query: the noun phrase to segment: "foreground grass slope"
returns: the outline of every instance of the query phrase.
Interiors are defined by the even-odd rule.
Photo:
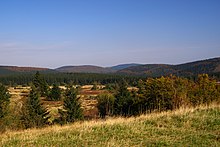
[[[208,107],[201,107],[186,109],[182,109],[171,112],[155,113],[134,118],[112,118],[105,121],[100,120],[94,121],[78,122],[70,125],[62,126],[56,126],[40,129],[33,129],[17,132],[13,132],[9,131],[1,135],[0,136],[0,146],[220,146],[220,105],[213,105]]]

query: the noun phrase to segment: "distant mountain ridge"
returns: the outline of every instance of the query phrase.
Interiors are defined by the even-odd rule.
[[[157,77],[162,76],[166,76],[171,74],[179,76],[193,76],[204,73],[212,74],[213,73],[220,73],[220,57],[216,57],[218,58],[215,58],[203,60],[191,62],[176,65],[162,64],[138,64],[134,63],[128,64],[122,64],[110,67],[103,67],[91,65],[71,66],[64,66],[54,69],[45,68],[31,67],[6,66],[0,66],[0,75],[4,75],[18,73],[32,73],[38,71],[45,73],[55,73],[59,72],[70,73],[98,73],[103,74],[108,73],[121,74],[142,76]]]
[[[118,71],[119,70],[120,70],[130,67],[141,65],[142,64],[137,64],[133,63],[131,64],[120,64],[115,66],[109,67],[103,67],[91,65],[87,65],[73,66],[63,66],[55,69],[56,71],[61,72],[78,73],[114,73]]]
[[[63,66],[56,69],[55,70],[59,72],[77,73],[112,73],[116,71],[110,68],[106,68],[97,66],[89,65],[83,65],[81,66]]]
[[[193,76],[199,74],[206,73],[210,74],[211,73],[216,73],[220,72],[220,58],[218,57],[219,58],[215,58],[197,61],[181,64],[176,65],[160,64],[148,64],[132,67],[127,68],[117,71],[117,73],[124,74],[139,75],[143,75],[153,77],[166,76],[171,74],[179,76]]]
[[[0,66],[0,75],[10,74],[21,73],[26,73],[39,71],[44,72],[53,72],[53,70],[48,68],[31,67],[26,67],[10,66]]]
[[[122,64],[110,67],[111,69],[116,70],[120,70],[131,67],[138,66],[142,65],[143,64],[132,63],[130,64]]]

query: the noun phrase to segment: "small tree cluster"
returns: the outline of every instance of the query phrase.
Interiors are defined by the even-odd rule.
[[[107,115],[109,116],[113,114],[114,110],[114,103],[115,99],[113,95],[109,93],[104,93],[102,94],[101,94],[97,96],[97,100],[98,102],[97,107],[99,111],[100,115],[101,118],[105,118],[106,114]]]
[[[10,102],[9,98],[10,100],[10,95],[6,87],[1,84],[0,85],[0,132],[4,131],[5,127],[4,122],[5,122],[4,120],[7,114],[8,110],[9,102]]]
[[[41,96],[48,96],[48,92],[49,86],[48,85],[41,74],[37,71],[34,77],[33,82],[34,86],[35,86],[37,91],[39,92]]]
[[[10,95],[6,87],[1,84],[0,85],[0,119],[1,119],[6,115],[8,107],[10,100],[9,101]]]
[[[198,80],[195,82],[187,79],[174,76],[164,77],[154,79],[150,78],[145,81],[139,81],[138,86],[138,91],[129,91],[125,82],[119,85],[118,91],[114,94],[115,99],[114,102],[114,114],[124,116],[137,115],[148,112],[157,111],[162,111],[178,109],[182,106],[194,106],[202,104],[209,104],[214,101],[220,102],[220,95],[219,86],[216,81],[209,78],[207,74],[203,74],[198,76]],[[98,104],[99,111],[103,116],[108,115],[105,110],[104,104],[107,103],[102,101],[98,99],[99,103]]]
[[[24,128],[39,127],[43,127],[47,122],[49,118],[49,112],[44,108],[40,102],[40,99],[39,94],[37,90],[33,85],[32,88],[28,97],[23,106],[21,117],[22,124],[24,125]]]
[[[64,100],[63,109],[59,109],[60,118],[57,121],[62,124],[74,122],[78,120],[84,119],[83,118],[83,112],[81,106],[81,102],[80,104],[79,99],[80,97],[77,96],[78,90],[72,87],[70,87],[66,89],[65,97]]]
[[[209,77],[207,74],[202,74],[198,76],[198,81],[196,83],[192,84],[189,91],[190,91],[189,98],[190,98],[190,102],[195,106],[201,104],[209,104],[214,101],[219,102],[220,100],[220,93],[219,89],[220,85],[217,85],[217,82]]]
[[[49,100],[51,100],[56,101],[61,100],[61,90],[58,85],[54,84],[47,98]]]
[[[132,108],[131,109],[132,105],[132,101],[133,102],[131,93],[132,92],[128,91],[127,86],[127,84],[124,80],[123,82],[119,84],[119,88],[117,93],[115,95],[114,112],[114,114],[118,115],[127,116],[131,114]]]

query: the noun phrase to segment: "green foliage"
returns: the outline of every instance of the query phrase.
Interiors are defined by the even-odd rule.
[[[109,93],[102,94],[97,97],[98,103],[97,107],[102,118],[103,118],[107,115],[126,116],[131,116],[158,111],[165,111],[178,109],[179,107],[196,106],[202,104],[206,104],[208,105],[213,102],[220,102],[220,85],[206,74],[203,74],[198,76],[196,81],[191,80],[174,76],[155,78],[150,78],[143,80],[136,81],[131,83],[136,83],[137,89],[129,90],[132,88],[128,88],[128,84],[127,80],[120,79],[119,81],[105,86]],[[46,95],[48,86],[39,73],[37,72],[34,79],[34,85],[39,87],[33,87],[28,98],[23,106],[21,116],[22,114],[21,121],[16,122],[24,125],[23,128],[36,127],[40,127],[46,124],[48,114],[40,103],[39,93]],[[60,117],[56,121],[62,124],[76,121],[83,118],[83,114],[79,98],[77,94],[78,90],[72,87],[68,87],[64,95],[63,94],[64,100],[63,108],[58,110]],[[0,85],[0,119],[5,116],[9,102],[9,95],[7,90],[4,86]],[[61,91],[57,85],[54,85],[48,97],[49,100],[61,100]],[[97,80],[97,75],[92,75],[92,79],[78,79],[78,82],[87,82],[92,83],[93,80]],[[16,108],[12,108],[15,110],[11,110],[10,118],[15,114]],[[89,77],[86,73],[84,78]],[[3,124],[0,120],[1,126]]]
[[[216,85],[217,87],[217,83],[216,81],[209,78],[208,74],[203,74],[198,76],[198,86],[199,88],[197,92],[198,97],[200,97],[201,103],[205,103],[208,104],[212,102],[212,101],[216,101],[218,100],[220,95],[219,96],[219,91],[217,91]]]
[[[98,90],[98,85],[97,87],[98,83],[95,81],[93,84],[93,86],[91,90]]]
[[[5,129],[5,119],[8,113],[9,108],[9,104],[10,100],[8,99],[10,99],[10,95],[6,87],[1,84],[0,85],[0,132],[3,132]]]
[[[198,81],[196,82],[187,79],[174,76],[165,77],[157,78],[148,78],[146,81],[140,80],[138,84],[138,91],[133,91],[131,92],[127,90],[126,84],[120,84],[118,91],[115,96],[114,110],[114,114],[117,115],[127,116],[130,115],[137,115],[142,114],[147,112],[158,111],[164,111],[177,109],[181,107],[192,106],[196,106],[202,104],[209,104],[212,102],[220,102],[220,93],[219,86],[216,81],[209,78],[207,74],[203,74],[198,76]]]
[[[99,111],[100,116],[101,118],[105,118],[106,114],[107,115],[109,116],[113,114],[114,102],[115,99],[113,95],[109,93],[105,93],[101,94],[97,96],[97,100],[98,102],[97,107]]]
[[[116,83],[121,82],[123,78],[124,79],[130,84],[134,83],[134,82],[144,78],[145,77],[133,76],[129,75],[109,74],[104,74],[86,73],[44,73],[43,76],[40,74],[40,78],[42,78],[50,85],[52,85],[54,83],[60,83],[60,85],[68,84],[73,85],[71,84],[79,85],[92,84],[95,82],[105,85],[105,84]],[[5,75],[1,75],[0,78],[0,82],[6,85],[13,85],[11,84],[16,83],[19,85],[28,84],[33,81],[33,74],[27,73],[20,74],[16,73],[18,74]],[[36,73],[34,76],[36,77]]]
[[[41,96],[47,96],[48,94],[48,90],[49,88],[46,82],[41,74],[37,71],[34,77],[33,82],[34,85],[39,92],[40,92]]]
[[[57,101],[61,99],[61,89],[59,87],[59,85],[58,87],[55,83],[52,88],[48,97],[47,98],[47,99],[55,101]]]
[[[79,101],[79,97],[77,97],[77,89],[72,88],[74,87],[70,87],[68,88],[67,88],[64,100],[63,109],[64,110],[59,109],[60,118],[59,118],[58,122],[62,124],[65,123],[71,122],[75,122],[75,121],[83,119],[83,114],[80,102]]]
[[[39,94],[37,90],[33,85],[29,95],[27,99],[24,104],[22,109],[21,120],[25,128],[38,127],[42,127],[47,124],[47,122],[49,118],[48,114],[50,113],[44,108],[40,102],[40,99]]]
[[[210,78],[209,77],[207,74],[201,74],[203,75],[199,75],[198,78],[197,82],[192,85],[190,90],[189,91],[189,96],[188,96],[193,106],[199,105],[202,104],[209,104],[214,101],[216,102],[220,102],[220,93],[219,86],[216,81]]]
[[[0,85],[0,119],[2,119],[6,114],[8,107],[10,100],[9,102],[10,95],[6,87],[1,84]]]
[[[114,112],[115,116],[116,115],[128,116],[132,114],[132,107],[133,101],[132,96],[130,90],[129,92],[127,88],[127,84],[124,80],[123,82],[119,84],[119,89],[117,93],[115,95]]]
[[[171,77],[164,77],[153,79],[147,79],[147,81],[143,82],[143,84],[140,88],[139,92],[139,96],[144,100],[146,111],[159,110],[159,111],[170,110],[178,108],[183,104],[186,103],[186,100],[185,100],[187,92],[186,90],[187,86],[187,80],[185,79],[181,79],[174,76],[169,76]]]

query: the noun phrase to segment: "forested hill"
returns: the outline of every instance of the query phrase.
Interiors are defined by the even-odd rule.
[[[30,67],[25,67],[11,66],[0,66],[0,75],[7,75],[19,73],[30,73],[34,72],[33,73],[37,71],[43,72],[44,73],[48,73],[55,72],[54,70],[47,68]]]
[[[83,65],[81,66],[65,66],[55,69],[55,70],[59,72],[74,73],[111,73],[115,72],[115,70],[110,68],[106,68],[97,66],[89,65]]]
[[[143,64],[132,63],[130,64],[122,64],[110,67],[108,68],[110,68],[117,71],[120,70],[131,67],[139,66]]]
[[[120,70],[130,67],[141,65],[142,64],[137,64],[133,63],[131,64],[120,64],[115,66],[109,67],[103,67],[91,65],[87,65],[75,66],[63,66],[56,69],[55,70],[60,72],[73,73],[114,73],[118,71],[119,70]]]
[[[135,66],[123,69],[118,71],[117,73],[125,74],[138,75],[144,75],[154,77],[164,76],[172,74],[174,75],[183,76],[193,76],[204,73],[212,74],[216,73],[220,73],[220,57],[216,58],[192,62],[177,65],[159,64],[149,64],[137,66]]]
[[[220,57],[216,58],[192,62],[177,65],[161,64],[147,64],[143,65],[137,64],[121,64],[116,66],[108,67],[104,67],[88,65],[76,66],[65,66],[55,69],[44,68],[30,67],[5,66],[0,66],[0,75],[7,75],[19,73],[33,73],[37,71],[39,71],[42,73],[59,73],[57,72],[66,73],[95,73],[104,74],[108,73],[121,74],[136,76],[142,76],[155,77],[166,76],[171,74],[179,76],[185,76],[183,77],[190,76],[196,76],[199,74],[205,73],[210,74],[220,75]]]

